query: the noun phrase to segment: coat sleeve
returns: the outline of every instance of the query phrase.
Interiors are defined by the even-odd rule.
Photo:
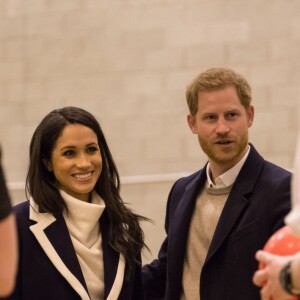
[[[171,226],[173,213],[176,209],[177,205],[174,201],[173,195],[176,193],[178,194],[180,178],[173,186],[169,194],[167,203],[165,223],[165,227],[166,237],[162,244],[158,254],[158,258],[154,260],[149,264],[143,266],[142,271],[143,288],[146,300],[157,300],[164,299],[165,295],[167,278],[167,268],[168,260],[167,262],[168,252],[168,236],[169,230]],[[180,197],[175,198],[181,198]]]

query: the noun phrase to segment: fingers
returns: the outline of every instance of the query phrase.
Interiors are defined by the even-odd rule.
[[[267,274],[266,270],[259,270],[255,272],[252,281],[253,279],[253,283],[257,286],[261,287],[265,285],[267,278]]]
[[[266,286],[265,285],[266,283],[269,278],[268,279],[268,274],[266,269],[264,267],[263,269],[257,270],[254,274],[252,279],[254,284],[260,287]],[[265,251],[260,250],[258,251],[257,251],[255,256],[258,261],[262,264],[265,265],[269,263],[270,261],[270,260],[275,256]],[[267,289],[265,288],[263,291],[264,291]]]
[[[265,251],[264,251],[261,250],[257,251],[255,256],[258,261],[264,264],[268,263],[268,262],[274,255],[271,254]]]
[[[261,299],[262,300],[268,300],[272,299],[270,295],[269,290],[268,284],[266,284],[263,288],[262,287],[260,291]]]

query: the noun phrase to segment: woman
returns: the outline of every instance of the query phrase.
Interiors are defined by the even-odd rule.
[[[17,241],[15,219],[14,215],[11,212],[11,207],[10,198],[6,187],[4,175],[1,164],[1,148],[0,151],[0,298],[8,295],[12,292],[14,285],[16,273],[17,265]]]
[[[96,119],[85,110],[74,107],[65,107],[51,112],[41,121],[33,135],[30,146],[30,160],[26,183],[27,201],[16,206],[15,209],[20,239],[20,262],[16,289],[11,299],[35,300],[70,299],[143,299],[140,274],[141,270],[140,251],[144,245],[143,234],[138,221],[144,218],[134,214],[124,205],[119,193],[119,175],[103,133]]]

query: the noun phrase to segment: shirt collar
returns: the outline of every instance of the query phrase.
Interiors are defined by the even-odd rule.
[[[248,144],[248,149],[246,153],[242,159],[234,166],[230,169],[215,179],[215,185],[213,182],[210,175],[210,165],[208,162],[206,169],[207,178],[208,186],[212,188],[222,188],[227,187],[233,184],[237,177],[247,158],[249,154],[250,150],[250,146]]]

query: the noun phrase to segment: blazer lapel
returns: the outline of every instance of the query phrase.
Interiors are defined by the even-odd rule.
[[[51,214],[47,213],[38,213],[38,208],[32,200],[30,203],[30,219],[38,223],[30,226],[30,229],[35,236],[38,242],[52,263],[61,274],[69,283],[82,299],[86,300],[90,299],[81,269],[69,235],[68,234],[67,228],[62,215],[61,215],[56,218]],[[59,232],[59,237],[57,236]]]
[[[110,291],[107,297],[107,300],[114,300],[118,299],[121,292],[124,280],[125,268],[125,259],[123,255],[121,254],[120,253],[119,257],[117,269],[116,276]]]
[[[100,221],[101,226],[100,227],[101,232],[102,236],[102,245],[104,261],[104,267],[105,289],[105,299],[109,300],[113,300],[118,299],[122,289],[125,275],[125,269],[126,265],[124,256],[113,249],[109,244],[109,222],[107,213],[104,211]]]
[[[219,248],[228,236],[230,232],[240,215],[243,211],[247,204],[247,199],[234,190],[232,190],[228,199],[224,207],[219,220],[208,251],[206,259],[206,263],[210,259]]]
[[[248,157],[237,178],[233,186],[222,212],[218,223],[207,255],[206,262],[209,261],[216,251],[217,251],[228,236],[239,218],[239,217],[247,207],[249,203],[248,202],[247,196],[253,189],[261,169],[263,165],[264,160],[258,153],[251,144],[251,150]]]

